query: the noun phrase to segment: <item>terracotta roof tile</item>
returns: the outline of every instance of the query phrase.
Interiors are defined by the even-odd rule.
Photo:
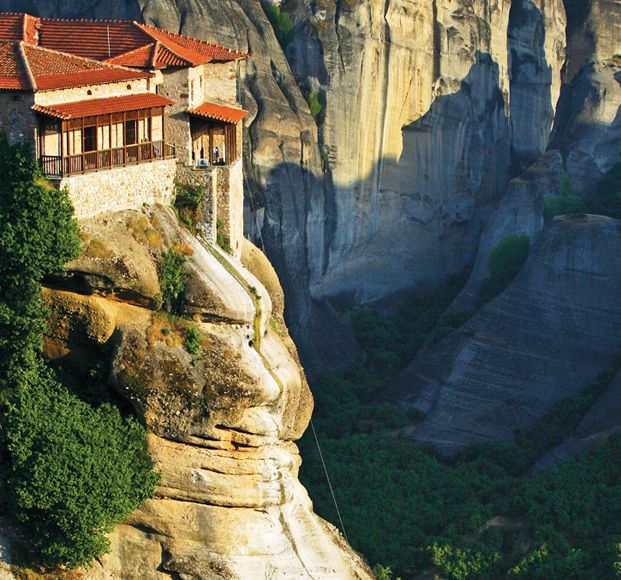
[[[21,13],[0,13],[0,41],[21,41],[61,52],[69,53],[92,59],[141,68],[158,68],[195,66],[210,61],[229,61],[244,58],[247,54],[219,45],[133,21],[125,20],[106,20],[39,18]]]
[[[30,91],[47,90],[102,84],[147,78],[152,75],[148,73],[104,63],[25,44],[26,43],[0,43],[0,88]]]
[[[2,42],[0,45],[0,89],[25,90],[29,89],[27,81],[26,72],[17,53],[17,43]]]
[[[98,60],[103,60],[135,49],[152,42],[151,37],[144,32],[131,21],[101,20],[88,20],[41,18],[40,45],[52,49]]]
[[[39,38],[40,18],[35,17],[28,14],[24,14],[23,23],[23,41],[29,44],[37,45]]]
[[[237,123],[247,116],[249,112],[245,110],[215,103],[203,103],[198,107],[188,111],[189,115],[232,123]]]
[[[0,13],[0,41],[18,41],[23,40],[23,20],[25,15],[22,13]]]
[[[172,105],[174,101],[153,93],[143,93],[118,97],[112,97],[79,101],[54,105],[35,105],[31,108],[36,112],[60,119],[66,119],[79,118],[96,115],[139,110]]]
[[[175,33],[144,24],[138,24],[145,32],[157,35],[158,40],[164,44],[173,43],[200,55],[207,57],[214,61],[230,61],[245,58],[249,55],[243,52],[234,50],[215,43],[212,43],[185,35]]]

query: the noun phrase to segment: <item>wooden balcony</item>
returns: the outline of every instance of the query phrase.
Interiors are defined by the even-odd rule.
[[[154,141],[110,149],[86,152],[79,154],[61,157],[45,155],[40,156],[40,163],[43,173],[49,177],[64,177],[77,174],[81,174],[159,160],[176,158],[174,146],[161,141]]]

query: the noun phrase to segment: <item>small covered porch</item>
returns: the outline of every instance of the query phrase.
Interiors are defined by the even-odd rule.
[[[246,110],[216,103],[204,103],[198,107],[189,111],[192,151],[192,165],[196,167],[221,166],[229,166],[234,164],[240,156],[241,136],[241,127],[240,123],[248,113]]]
[[[174,104],[171,100],[153,93],[146,93],[123,96],[96,99],[53,105],[34,105],[33,109],[39,117],[37,151],[43,173],[50,177],[63,177],[176,157],[174,147],[166,143],[166,122],[165,107]]]

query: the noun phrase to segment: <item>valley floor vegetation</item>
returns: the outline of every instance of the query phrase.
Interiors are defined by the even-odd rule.
[[[378,404],[378,396],[394,375],[408,364],[426,341],[436,341],[463,323],[471,313],[442,314],[467,278],[463,276],[450,280],[444,289],[427,298],[410,298],[392,315],[381,315],[369,308],[357,307],[348,313],[362,354],[349,372],[327,376],[312,385],[316,403],[314,423],[325,457],[350,543],[373,564],[379,580],[437,576],[453,580],[509,578],[549,579],[621,578],[621,435],[614,436],[602,447],[540,474],[530,476],[530,469],[543,452],[555,446],[575,428],[596,397],[604,391],[621,367],[621,359],[609,371],[591,381],[579,396],[559,403],[531,432],[517,434],[515,444],[490,444],[470,447],[449,461],[415,445],[407,434],[420,417],[405,414],[392,404]],[[513,235],[500,243],[490,257],[489,278],[483,288],[480,304],[494,297],[517,274],[528,255],[528,238]],[[300,477],[313,499],[317,513],[338,526],[339,522],[312,435],[307,433],[300,443],[303,460]],[[611,188],[621,192],[621,178],[615,186],[606,183],[600,193],[607,207],[615,206]]]
[[[153,493],[157,479],[147,449],[145,429],[132,417],[128,408],[117,405],[105,382],[105,369],[101,360],[81,374],[54,369],[43,358],[43,342],[47,312],[41,300],[41,285],[46,276],[58,271],[80,252],[80,235],[66,191],[55,189],[42,176],[36,162],[26,146],[13,146],[0,137],[0,258],[0,509],[4,517],[18,524],[24,539],[18,565],[31,563],[73,567],[87,563],[108,549],[107,532]]]

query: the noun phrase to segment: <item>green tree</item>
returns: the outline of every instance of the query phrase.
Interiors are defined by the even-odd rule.
[[[28,528],[32,546],[46,562],[74,565],[85,563],[107,549],[106,531],[152,493],[157,478],[147,452],[145,431],[135,420],[122,418],[117,409],[108,404],[92,407],[65,388],[42,359],[42,346],[46,314],[40,298],[41,284],[45,277],[61,269],[65,262],[80,253],[79,231],[66,190],[58,190],[44,180],[34,159],[26,146],[13,146],[0,136],[0,168],[3,178],[0,188],[0,392],[3,403],[0,409],[1,436],[3,459],[1,480],[6,508]]]
[[[276,36],[283,49],[290,43],[293,33],[293,24],[290,15],[279,6],[271,3],[270,0],[262,0],[261,4],[274,30]]]
[[[160,284],[162,293],[162,297],[165,309],[169,312],[175,312],[179,309],[182,296],[186,288],[185,269],[186,257],[173,248],[171,248],[163,255],[160,267]]]
[[[73,566],[89,563],[91,559],[106,551],[109,545],[106,535],[114,523],[121,520],[152,494],[157,478],[147,451],[144,429],[133,419],[123,419],[116,408],[106,403],[96,409],[80,400],[57,381],[52,371],[41,363],[28,373],[7,406],[2,419],[3,437],[11,459],[8,483],[11,510],[16,517],[25,524],[34,545],[47,563],[67,564]]]
[[[3,177],[0,183],[0,354],[0,386],[6,388],[15,374],[33,364],[42,346],[42,337],[45,326],[45,311],[42,306],[40,296],[40,284],[45,276],[61,269],[65,262],[77,256],[80,250],[79,231],[66,190],[58,190],[43,178],[35,159],[26,145],[10,145],[4,135],[0,135],[0,171]]]
[[[549,197],[544,200],[544,221],[547,223],[552,220],[555,216],[562,215],[580,213],[584,213],[586,206],[584,200],[574,192],[571,182],[567,174],[561,175],[559,194],[554,197]]]
[[[314,91],[309,94],[307,99],[309,107],[310,112],[313,117],[318,117],[322,110],[322,104],[320,95],[318,91]]]
[[[479,304],[482,304],[490,300],[504,290],[520,271],[528,257],[530,249],[530,241],[527,235],[512,235],[503,239],[492,249],[488,261],[488,265],[489,277],[484,280],[479,297]]]

